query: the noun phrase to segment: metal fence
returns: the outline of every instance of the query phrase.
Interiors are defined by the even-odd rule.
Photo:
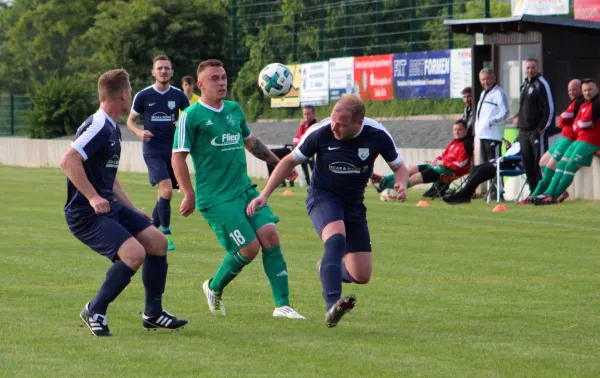
[[[25,135],[26,129],[30,126],[27,117],[32,108],[32,105],[28,97],[23,95],[0,95],[0,136]]]
[[[484,18],[510,16],[510,2],[505,0],[309,0],[301,2],[278,0],[228,0],[231,22],[231,37],[230,58],[234,76],[251,54],[247,42],[253,38],[260,38],[261,33],[267,33],[268,50],[274,52],[273,57],[283,62],[305,62],[323,60],[337,57],[370,55],[457,48],[470,46],[470,41],[466,35],[453,35],[442,22],[447,19]]]

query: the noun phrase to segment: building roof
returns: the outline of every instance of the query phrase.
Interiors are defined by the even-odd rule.
[[[569,27],[568,28],[591,31],[600,34],[600,22],[586,21],[563,17],[546,16],[523,15],[514,17],[496,18],[468,19],[461,20],[457,19],[447,20],[443,23],[450,26],[452,32],[457,33],[469,34],[482,33],[486,34],[493,33],[513,32],[540,31],[549,29]]]

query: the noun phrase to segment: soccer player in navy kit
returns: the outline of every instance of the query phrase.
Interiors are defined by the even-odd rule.
[[[174,250],[175,246],[171,234],[170,225],[171,209],[170,202],[172,197],[173,189],[178,187],[171,164],[171,153],[176,122],[179,116],[179,112],[189,106],[189,101],[184,92],[170,85],[170,81],[173,74],[171,62],[167,56],[158,56],[154,58],[152,74],[156,80],[154,84],[136,93],[126,127],[143,141],[143,156],[148,168],[149,180],[152,186],[158,184],[158,199],[152,214],[153,223],[155,227],[162,226],[162,230],[168,241],[168,250]],[[136,125],[137,119],[141,114],[144,122],[144,130],[138,129]]]
[[[365,117],[365,107],[361,100],[351,95],[344,95],[334,107],[331,117],[310,128],[294,151],[277,165],[262,193],[247,206],[247,214],[252,215],[266,204],[268,197],[294,168],[317,153],[317,157],[306,201],[308,213],[318,234],[324,242],[325,251],[320,264],[319,272],[327,308],[325,322],[328,327],[335,327],[343,315],[354,308],[356,297],[351,295],[341,298],[342,282],[364,284],[370,280],[372,268],[371,245],[364,203],[364,191],[371,174],[376,157],[381,154],[394,173],[395,188],[401,201],[406,201],[406,183],[408,179],[408,170],[399,155],[392,137],[382,125],[371,119]]]
[[[100,109],[79,127],[75,139],[61,161],[61,167],[67,176],[67,200],[64,210],[68,226],[75,237],[98,253],[110,259],[114,263],[107,271],[105,280],[95,298],[84,307],[80,315],[95,336],[111,336],[106,315],[107,308],[130,282],[133,275],[143,265],[142,279],[145,287],[146,303],[142,325],[147,329],[178,329],[187,324],[187,320],[179,319],[162,309],[162,299],[167,273],[167,242],[165,237],[151,225],[148,216],[136,208],[127,196],[116,177],[121,154],[121,132],[115,121],[128,112],[131,105],[131,89],[128,73],[124,70],[111,70],[99,77],[98,86]]]

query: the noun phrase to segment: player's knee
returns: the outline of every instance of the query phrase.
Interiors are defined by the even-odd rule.
[[[143,246],[135,239],[131,238],[123,244],[119,250],[118,255],[121,260],[130,268],[137,271],[141,267],[144,262],[145,256],[145,250]]]
[[[256,257],[258,253],[260,248],[260,244],[257,239],[255,239],[248,244],[240,249],[239,252],[241,255],[247,259],[252,260]]]
[[[172,197],[173,193],[173,189],[169,187],[164,187],[166,188],[161,188],[159,191],[159,195],[163,198],[170,200]]]
[[[260,243],[263,248],[270,248],[281,245],[280,244],[280,239],[278,234],[274,227],[270,230],[264,234],[260,241],[262,243]]]
[[[157,256],[162,256],[166,255],[167,250],[168,246],[168,242],[165,236],[158,232],[156,233],[159,234],[152,238],[151,242],[146,246],[145,251],[149,254]]]
[[[371,274],[369,273],[360,273],[355,276],[353,276],[354,282],[357,284],[368,284],[371,278]]]

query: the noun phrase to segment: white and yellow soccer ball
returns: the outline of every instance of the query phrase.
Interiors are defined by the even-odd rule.
[[[384,189],[380,194],[380,200],[383,201],[392,201],[397,199],[398,194],[396,190],[394,189]]]
[[[271,63],[262,69],[258,77],[258,84],[264,94],[269,97],[273,98],[277,98],[285,96],[289,92],[292,87],[293,81],[293,76],[290,70],[284,65],[280,63]]]

